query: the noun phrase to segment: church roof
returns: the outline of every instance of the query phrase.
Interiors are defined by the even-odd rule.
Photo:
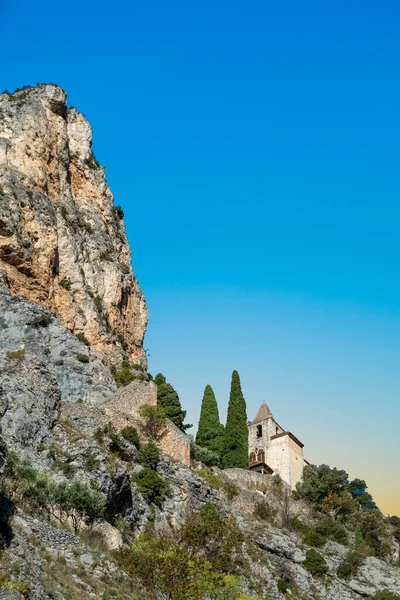
[[[266,402],[263,402],[261,405],[255,418],[253,421],[253,423],[265,420],[269,418],[273,418],[272,414]]]

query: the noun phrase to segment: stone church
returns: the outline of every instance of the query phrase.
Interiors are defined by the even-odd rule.
[[[301,480],[304,466],[308,464],[303,457],[303,444],[290,432],[284,430],[275,420],[267,404],[263,402],[254,420],[248,423],[249,439],[249,469],[268,474],[279,474],[284,481],[290,485],[291,489],[295,488],[297,482]]]

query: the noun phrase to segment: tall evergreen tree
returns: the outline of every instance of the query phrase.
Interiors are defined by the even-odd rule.
[[[154,380],[157,385],[157,404],[163,408],[164,408],[167,418],[171,420],[181,431],[185,432],[189,428],[193,425],[184,424],[184,420],[186,416],[186,411],[183,410],[177,393],[171,384],[167,383],[164,375],[160,373],[156,375]]]
[[[239,373],[235,370],[232,374],[232,378],[230,395],[224,441],[224,452],[222,458],[224,468],[248,468],[248,433],[246,409],[246,403],[241,388]]]
[[[224,438],[224,426],[220,423],[218,407],[214,392],[211,386],[207,385],[205,388],[201,407],[201,411],[196,439],[196,444],[209,449],[221,456],[222,455]]]

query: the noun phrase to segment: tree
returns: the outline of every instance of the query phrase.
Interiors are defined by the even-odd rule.
[[[205,388],[202,403],[197,435],[196,436],[196,444],[200,446],[208,449],[221,455],[223,450],[224,434],[224,427],[220,422],[217,402],[212,387],[208,384]]]
[[[232,379],[225,434],[224,439],[224,450],[222,460],[224,468],[248,468],[248,433],[246,409],[246,403],[241,388],[239,373],[235,370],[232,374]]]
[[[327,465],[323,464],[318,467],[314,465],[307,465],[303,471],[303,478],[302,482],[297,484],[297,490],[300,496],[314,503],[318,503],[328,497],[329,493],[337,493],[342,491],[348,483],[348,475],[345,471],[331,468]]]
[[[184,420],[186,416],[186,411],[183,410],[177,393],[171,384],[167,383],[164,375],[160,373],[156,375],[154,380],[157,386],[157,404],[163,408],[164,408],[167,418],[171,420],[183,433],[193,425],[184,424]]]
[[[371,495],[366,491],[368,486],[364,480],[355,479],[347,484],[347,489],[351,494],[353,498],[357,500],[363,509],[371,510],[377,508],[377,507]]]

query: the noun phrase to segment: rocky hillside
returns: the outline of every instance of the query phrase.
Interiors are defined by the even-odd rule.
[[[122,209],[114,206],[113,196],[107,184],[104,170],[97,162],[92,150],[92,132],[88,120],[74,108],[67,108],[65,91],[54,85],[41,85],[13,93],[0,94],[0,272],[3,284],[14,294],[19,294],[49,309],[70,332],[84,334],[90,344],[112,363],[119,363],[125,355],[133,362],[147,365],[142,344],[147,322],[146,302],[131,268],[131,255],[125,232]]]
[[[321,517],[310,503],[294,497],[280,480],[241,469],[210,469],[194,460],[188,465],[162,454],[165,420],[149,402],[144,413],[139,410],[154,387],[146,371],[142,343],[147,317],[145,301],[130,267],[130,256],[120,212],[114,208],[112,195],[90,150],[91,132],[87,121],[73,109],[66,109],[64,92],[55,86],[41,86],[0,97],[0,560],[0,598],[6,600],[74,600],[85,598],[96,600],[312,600],[400,600],[399,529],[377,531],[367,523],[369,536],[381,544],[374,557],[365,542],[366,533],[336,520],[328,513]],[[118,392],[116,380],[123,359],[131,382]]]

